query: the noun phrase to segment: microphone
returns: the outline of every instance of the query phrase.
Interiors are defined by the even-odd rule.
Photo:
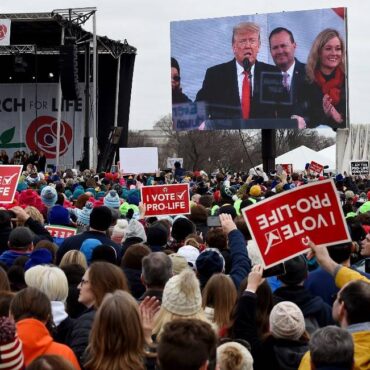
[[[243,65],[244,71],[248,72],[249,74],[252,66],[252,65],[249,59],[248,58],[244,58],[243,61]]]

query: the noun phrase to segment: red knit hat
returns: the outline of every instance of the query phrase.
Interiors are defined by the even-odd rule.
[[[19,196],[19,203],[24,206],[34,206],[35,202],[35,201],[38,196],[37,192],[31,189],[27,189],[22,191]]]
[[[0,317],[0,366],[1,370],[19,370],[24,369],[24,361],[22,349],[22,344],[17,335],[14,321],[7,317]]]

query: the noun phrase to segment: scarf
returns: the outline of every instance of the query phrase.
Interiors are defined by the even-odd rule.
[[[332,105],[337,106],[340,101],[340,94],[344,79],[344,72],[339,68],[335,69],[334,77],[327,80],[325,78],[321,71],[317,70],[315,72],[315,81],[320,87],[324,96],[325,94],[329,95],[332,100]]]

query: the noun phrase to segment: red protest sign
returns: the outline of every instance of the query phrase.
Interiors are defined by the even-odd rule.
[[[63,226],[55,225],[45,225],[45,227],[49,232],[52,237],[61,238],[67,238],[71,236],[73,236],[77,234],[77,229],[75,228]]]
[[[141,188],[141,197],[142,201],[146,206],[146,211],[145,215],[148,217],[152,216],[167,215],[190,214],[190,205],[189,184],[175,184],[173,185],[167,185],[145,186]]]
[[[324,166],[316,162],[312,161],[311,162],[309,168],[309,170],[315,172],[319,174],[323,171],[324,167]]]
[[[23,166],[21,165],[0,165],[0,203],[12,203],[13,201],[17,186],[21,173]]]
[[[269,267],[300,254],[308,250],[308,244],[310,240],[318,245],[333,245],[351,240],[334,184],[331,180],[325,180],[296,188],[272,197],[243,209],[242,212],[250,231],[258,247],[265,267]]]

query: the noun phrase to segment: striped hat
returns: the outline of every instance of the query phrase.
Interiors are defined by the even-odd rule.
[[[14,321],[7,317],[0,317],[0,370],[17,370],[24,369],[24,361],[22,349],[22,344],[17,335]]]

